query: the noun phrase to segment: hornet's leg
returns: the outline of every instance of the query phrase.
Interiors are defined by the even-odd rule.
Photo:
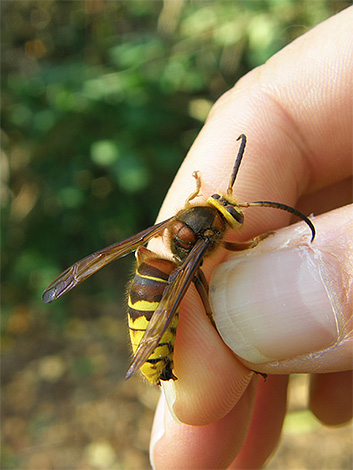
[[[208,317],[212,325],[215,327],[215,324],[213,318],[213,314],[209,301],[208,292],[209,290],[208,283],[202,270],[200,269],[199,269],[193,280],[195,286],[205,309],[206,314]]]
[[[195,178],[196,182],[196,189],[190,194],[186,200],[186,205],[190,203],[189,202],[195,198],[199,195],[201,185],[201,181],[200,172],[198,171],[194,171],[192,175]]]
[[[260,242],[269,236],[274,234],[276,232],[270,231],[255,237],[245,242],[226,242],[228,241],[223,242],[223,246],[228,250],[233,251],[240,251],[253,248],[257,246]]]

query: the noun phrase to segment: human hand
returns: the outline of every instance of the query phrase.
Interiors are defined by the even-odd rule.
[[[176,382],[166,384],[168,405],[178,423],[171,417],[162,397],[156,414],[151,443],[151,459],[155,468],[260,468],[277,444],[286,410],[288,374],[296,372],[313,373],[310,409],[325,424],[340,424],[351,418],[352,377],[351,373],[353,272],[353,205],[346,206],[352,199],[352,103],[353,49],[351,31],[353,11],[351,7],[321,24],[286,47],[267,62],[244,77],[217,102],[177,175],[160,214],[162,220],[175,213],[194,189],[193,170],[199,170],[202,178],[201,193],[206,197],[226,187],[238,147],[235,141],[239,134],[245,133],[249,143],[233,190],[240,201],[272,200],[298,207],[302,212],[315,214],[316,240],[310,245],[310,233],[304,223],[285,228],[262,242],[248,256],[236,255],[221,249],[205,261],[203,268],[208,279],[213,271],[210,299],[213,305],[216,325],[227,346],[211,325],[195,290],[190,288],[182,304],[174,355]],[[251,208],[245,210],[245,223],[241,233],[229,232],[228,239],[243,241],[264,232],[288,225],[290,215],[273,209]],[[152,241],[154,252],[163,250],[160,238]],[[270,374],[265,382],[253,374],[252,370]]]

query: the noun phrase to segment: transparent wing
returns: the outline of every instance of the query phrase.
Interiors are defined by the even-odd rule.
[[[168,219],[126,239],[102,249],[76,262],[57,277],[45,290],[42,296],[42,300],[47,304],[57,299],[85,280],[100,269],[109,263],[128,254],[147,242],[167,228],[174,217]]]
[[[206,240],[199,240],[195,245],[182,265],[175,270],[171,275],[169,279],[169,283],[164,292],[161,300],[153,316],[136,351],[131,364],[126,375],[126,379],[134,375],[154,351],[171,322],[179,306],[179,305],[203,260],[205,254],[211,243]]]

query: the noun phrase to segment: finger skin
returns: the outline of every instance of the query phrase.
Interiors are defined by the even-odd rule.
[[[352,371],[339,372],[326,374],[313,374],[311,377],[310,403],[309,405],[310,409],[319,420],[328,425],[341,425],[351,420],[353,415],[352,411],[353,381]]]
[[[163,397],[162,395],[152,432],[151,461],[155,470],[162,469],[178,470],[197,469],[214,469],[227,468],[239,451],[244,441],[250,424],[255,398],[257,378],[255,378],[250,384],[237,404],[227,415],[211,424],[203,426],[191,426],[175,422],[163,404]],[[154,443],[154,436],[160,432],[161,427],[164,427],[164,434]]]
[[[229,413],[247,388],[253,374],[249,369],[240,363],[215,331],[205,314],[194,289],[189,294],[190,300],[183,311],[184,314],[180,317],[174,355],[175,367],[174,373],[179,379],[173,383],[177,399],[173,407],[174,412],[183,423],[197,425],[203,425],[211,423],[219,419]]]
[[[353,180],[352,176],[349,177],[332,185],[304,196],[299,200],[296,206],[298,210],[305,214],[315,214],[316,217],[320,214],[334,210],[336,208],[342,207],[352,202],[353,192],[352,194]]]
[[[241,201],[265,199],[293,205],[301,197],[336,183],[351,176],[351,157],[352,151],[351,132],[352,124],[351,101],[352,54],[351,27],[353,9],[349,8],[315,28],[278,53],[268,62],[246,76],[216,104],[204,128],[196,140],[176,177],[160,213],[160,220],[173,214],[182,207],[182,202],[195,188],[192,172],[200,169],[202,183],[201,193],[206,197],[227,186],[237,148],[235,144],[237,136],[244,131],[248,138],[246,153],[235,184],[235,191]],[[197,304],[195,292],[191,288],[182,303],[175,350],[175,367],[179,378],[174,409],[181,420],[190,424],[203,424],[222,417],[236,402],[248,379],[245,371],[229,354],[229,350],[217,339],[217,332],[212,330],[201,306]],[[241,241],[289,223],[289,215],[280,211],[252,207],[246,214],[243,230],[239,233],[231,232],[227,238]],[[232,372],[217,375],[217,366],[212,366],[211,354],[199,354],[210,350],[220,364],[227,364],[227,370],[240,373],[239,380],[233,378],[229,387],[223,377],[233,376]],[[227,256],[221,248],[216,254],[206,259],[203,268],[208,278],[214,266]],[[162,240],[154,239],[150,246],[158,253],[167,254],[168,250]],[[205,204],[204,199],[199,198],[192,203]],[[224,393],[226,398],[224,407],[220,405]],[[210,402],[209,388],[214,396]]]
[[[240,452],[229,468],[243,470],[250,469],[252,470],[262,468],[268,458],[274,450],[277,445],[281,432],[286,411],[287,388],[288,384],[288,376],[268,376],[266,381],[259,380],[256,396],[254,411],[246,440]]]
[[[307,205],[307,214],[314,210],[319,213],[350,201],[349,181],[352,176],[352,139],[352,55],[351,26],[353,19],[353,8],[348,8],[312,30],[275,55],[270,61],[248,74],[217,102],[177,175],[159,215],[160,221],[182,209],[184,202],[196,187],[191,173],[199,169],[201,176],[201,194],[206,197],[227,186],[237,149],[235,142],[239,134],[246,133],[248,140],[246,151],[234,188],[240,201],[269,200],[281,202],[294,206],[299,199],[302,205],[315,203],[313,208]],[[277,442],[285,408],[282,377],[275,377],[279,382],[275,388],[281,399],[276,405],[276,391],[272,396],[261,395],[261,384],[256,398],[250,391],[255,379],[246,387],[249,378],[236,359],[218,339],[216,331],[212,330],[194,291],[190,288],[181,307],[175,354],[175,366],[179,378],[173,410],[177,416],[189,424],[212,423],[201,427],[186,426],[178,423],[166,412],[163,435],[155,441],[152,450],[154,468],[226,468],[233,459],[232,468],[256,468],[264,462]],[[241,241],[288,224],[290,216],[281,212],[254,208],[247,212],[243,229],[240,233],[229,233],[228,238]],[[325,423],[333,420],[321,410],[334,402],[333,394],[325,396],[322,392],[325,379],[312,392],[311,408]],[[203,268],[208,278],[214,266],[227,256],[221,248],[214,256],[205,260]],[[157,253],[168,254],[167,244],[157,238],[150,244]],[[344,187],[344,181],[348,181],[342,195],[333,202],[331,187]],[[232,378],[229,388],[222,377],[232,377],[235,373],[239,379]],[[154,437],[161,431],[160,422],[155,422]],[[330,206],[325,203],[325,195],[331,191]],[[217,378],[217,369],[222,363],[226,364]],[[271,426],[265,434],[263,425],[269,421]],[[255,410],[251,426],[249,421],[255,401]],[[344,420],[347,414],[346,410],[340,413],[340,421]],[[191,201],[197,204],[205,204],[202,198]],[[254,449],[259,442],[258,458]],[[345,384],[346,394],[351,389]],[[213,364],[212,357],[216,358],[217,364]],[[338,384],[344,382],[337,376]]]
[[[313,244],[305,241],[307,229],[302,225],[294,225],[281,230],[261,243],[249,253],[241,255],[234,255],[225,263],[220,264],[215,271],[210,286],[210,299],[214,309],[215,322],[228,346],[239,356],[241,361],[250,368],[267,374],[314,373],[323,373],[349,370],[352,366],[353,310],[353,269],[352,256],[349,249],[353,233],[353,204],[313,218],[318,233]],[[317,269],[322,285],[319,296],[316,285],[307,301],[312,302],[315,295],[322,300],[322,308],[308,309],[304,316],[305,308],[301,302],[309,283],[303,273],[305,263]],[[277,305],[272,297],[267,294],[272,285],[279,284],[281,275],[286,279],[285,285],[281,285],[281,290],[286,290],[285,308],[281,302]],[[287,253],[297,251],[303,263],[299,269],[297,265],[283,262],[278,273],[276,260],[288,260]],[[270,359],[263,356],[253,362],[249,362],[249,351],[258,352],[270,351]],[[243,282],[253,290],[260,284],[264,283],[266,287],[252,296],[242,294],[247,288],[241,286]],[[271,262],[262,268],[256,260],[271,254]],[[298,275],[292,283],[285,277],[285,273],[294,274],[297,269]],[[299,323],[301,328],[305,325],[305,331],[296,332],[295,326]],[[222,300],[219,304],[212,302],[215,298]],[[223,321],[233,318],[233,322],[228,324]],[[239,324],[243,333],[238,337]],[[255,304],[254,310],[248,307]],[[258,334],[253,335],[254,328]],[[278,324],[270,319],[278,320]],[[251,270],[246,269],[251,264]],[[269,279],[268,285],[265,277]]]
[[[244,158],[235,185],[235,192],[240,200],[256,200],[260,198],[294,203],[298,198],[352,176],[352,141],[351,137],[352,121],[352,94],[351,89],[353,66],[353,48],[351,38],[351,23],[353,19],[353,6],[318,26],[282,50],[266,63],[245,76],[215,104],[203,129],[193,145],[176,178],[161,210],[159,218],[164,219],[173,214],[182,207],[182,203],[195,188],[192,172],[199,169],[202,182],[201,193],[206,197],[218,190],[226,188],[238,147],[235,140],[241,132],[246,133],[248,140]],[[247,224],[241,234],[241,239],[248,239],[277,222],[277,227],[289,220],[289,216],[278,211],[266,211],[265,221],[263,210],[254,208],[246,217]],[[309,133],[308,125],[313,119],[317,127]],[[330,40],[323,46],[323,39],[329,36]],[[254,214],[262,214],[254,220]],[[316,53],[316,59],[313,64],[313,57]]]
[[[200,427],[195,427],[177,423],[172,418],[163,404],[164,400],[162,395],[152,433],[151,458],[154,470],[167,468],[174,469],[186,468],[201,469],[223,468],[242,469],[250,469],[261,468],[276,447],[282,426],[286,410],[286,403],[288,376],[270,376],[265,382],[261,376],[254,378],[241,399],[231,412],[221,419],[212,424]],[[157,435],[164,426],[164,435]]]

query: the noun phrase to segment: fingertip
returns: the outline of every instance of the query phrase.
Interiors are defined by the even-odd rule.
[[[197,297],[192,295],[188,295],[188,300],[180,317],[174,356],[176,381],[167,385],[166,397],[172,416],[183,423],[194,425],[205,425],[220,419],[233,408],[248,386],[253,374],[247,367],[240,363],[236,357],[224,343],[202,310]]]
[[[161,385],[166,404],[167,404],[168,408],[169,411],[174,420],[178,423],[182,423],[183,422],[179,419],[174,410],[174,405],[176,401],[176,383],[173,379],[168,381],[162,382]]]
[[[347,370],[351,364],[351,315],[350,300],[353,296],[349,253],[347,249],[352,231],[351,205],[317,217],[314,221],[319,234],[312,245],[308,242],[307,229],[302,224],[290,226],[277,232],[248,253],[243,253],[230,258],[214,270],[210,284],[210,299],[217,327],[225,342],[250,368],[267,373],[280,373],[331,372]]]
[[[314,415],[323,423],[331,426],[344,424],[351,420],[353,415],[352,404],[352,389],[353,385],[352,376],[352,371],[339,372],[326,374],[314,374],[311,376],[310,389],[310,408]]]
[[[234,459],[245,440],[247,431],[249,427],[254,405],[256,390],[257,379],[253,378],[242,397],[233,409],[221,419],[204,426],[192,426],[176,422],[171,416],[164,403],[163,395],[158,406],[153,427],[150,451],[150,460],[154,469],[161,469],[210,468],[227,468]]]
[[[161,395],[156,409],[151,434],[149,453],[150,455],[150,462],[153,469],[157,468],[156,464],[157,464],[156,460],[157,456],[156,451],[156,447],[157,445],[163,437],[165,433],[165,427],[164,423],[165,417],[165,400],[162,393]]]

